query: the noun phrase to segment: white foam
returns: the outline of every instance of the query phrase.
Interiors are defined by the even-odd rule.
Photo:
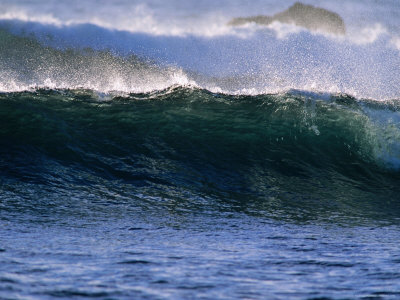
[[[26,22],[37,22],[43,24],[48,24],[57,26],[68,25],[72,23],[70,22],[63,22],[57,18],[52,15],[38,14],[40,15],[33,15],[23,10],[11,9],[6,10],[8,11],[4,11],[0,13],[0,20],[14,20]]]
[[[348,35],[348,40],[357,44],[362,45],[370,44],[375,42],[381,37],[388,34],[388,30],[383,25],[379,23],[376,23],[371,26],[366,27],[356,31],[355,30],[351,31]]]
[[[226,25],[228,21],[226,17],[219,15],[213,15],[205,16],[200,19],[194,19],[193,22],[183,22],[177,19],[171,19],[167,21],[160,20],[155,17],[153,10],[149,9],[144,3],[130,8],[117,16],[113,17],[106,13],[101,11],[97,14],[80,16],[70,16],[61,18],[52,14],[39,13],[34,13],[27,10],[13,7],[5,9],[0,15],[0,20],[14,20],[26,22],[37,22],[42,24],[58,26],[58,27],[85,24],[91,24],[112,30],[116,30],[132,32],[138,32],[150,34],[157,36],[178,36],[182,37],[190,35],[198,36],[211,37],[226,35],[242,35],[241,31],[236,32],[234,28]]]
[[[400,50],[400,37],[396,36],[394,36],[393,38],[392,36],[391,43],[392,45],[399,50]]]

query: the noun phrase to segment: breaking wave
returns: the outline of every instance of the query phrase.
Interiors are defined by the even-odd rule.
[[[386,199],[397,199],[400,162],[399,73],[400,57],[395,36],[378,22],[357,31],[350,25],[344,37],[315,32],[294,25],[275,22],[266,26],[251,24],[236,28],[227,26],[228,17],[209,26],[223,26],[213,34],[194,32],[177,33],[169,28],[169,33],[106,26],[94,20],[45,18],[8,10],[0,16],[0,91],[1,128],[0,133],[0,174],[12,187],[15,182],[22,182],[64,187],[82,180],[93,186],[103,185],[111,193],[119,193],[120,182],[135,195],[158,198],[180,194],[179,198],[254,199],[291,206],[301,197],[311,210],[315,202],[326,210],[326,205],[358,207],[367,200],[369,208]],[[396,202],[390,202],[390,208],[397,212]]]
[[[188,199],[196,204],[199,199],[215,198],[219,201],[244,201],[287,206],[286,211],[300,204],[302,214],[317,207],[326,213],[332,210],[347,211],[354,204],[357,213],[374,214],[384,212],[387,216],[398,210],[400,151],[399,101],[380,102],[356,99],[346,95],[324,95],[295,91],[283,94],[250,96],[218,94],[196,88],[176,86],[157,92],[110,96],[108,100],[92,90],[57,90],[41,89],[29,92],[3,93],[0,97],[0,173],[5,194],[9,195],[9,190],[16,182],[27,184],[60,188],[73,185],[100,186],[109,193],[131,193],[129,197],[152,199],[171,198]]]

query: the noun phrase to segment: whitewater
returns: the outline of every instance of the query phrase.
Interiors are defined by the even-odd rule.
[[[400,5],[396,0],[376,1],[335,0],[323,1],[230,1],[132,0],[106,1],[0,0],[0,299],[398,299],[400,294],[398,242],[400,235]]]

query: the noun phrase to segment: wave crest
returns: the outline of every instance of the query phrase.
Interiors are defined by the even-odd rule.
[[[73,89],[78,88],[91,89],[103,92],[115,91],[126,92],[145,92],[163,89],[175,84],[189,84],[190,80],[181,69],[172,67],[161,67],[150,61],[132,55],[121,57],[114,54],[111,50],[105,51],[98,51],[88,48],[80,50],[70,49],[63,50],[41,45],[38,41],[29,37],[20,37],[12,34],[5,30],[0,29],[0,38],[3,42],[0,52],[0,69],[2,81],[0,87],[3,92],[19,91],[29,89],[46,87],[54,89]]]

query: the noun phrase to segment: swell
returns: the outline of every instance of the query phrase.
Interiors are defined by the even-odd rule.
[[[310,212],[314,217],[338,212],[368,216],[395,216],[399,211],[398,199],[400,174],[398,170],[400,133],[398,119],[399,103],[358,100],[346,95],[323,95],[294,91],[284,94],[249,96],[238,96],[212,93],[206,90],[176,86],[160,92],[116,96],[107,101],[101,100],[93,90],[39,90],[28,92],[5,93],[0,95],[0,176],[2,180],[2,198],[22,195],[34,204],[39,194],[37,189],[52,190],[45,197],[51,197],[52,193],[72,196],[70,191],[88,196],[88,189],[105,201],[135,201],[136,205],[155,205],[160,202],[168,205],[200,208],[209,205],[217,205],[218,209],[237,209],[249,212],[300,217]],[[18,190],[21,185],[29,188]]]

